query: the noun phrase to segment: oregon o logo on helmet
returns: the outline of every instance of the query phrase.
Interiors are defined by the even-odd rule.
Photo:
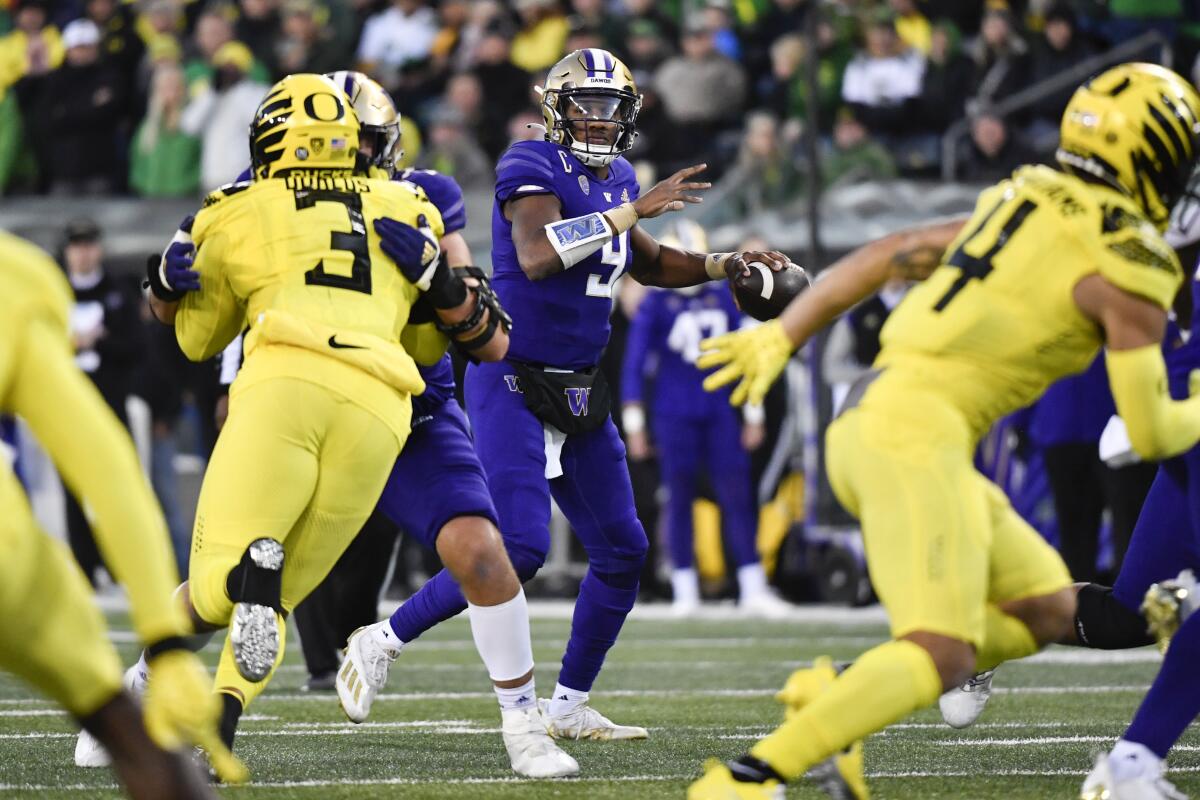
[[[333,122],[343,117],[345,110],[342,101],[332,93],[322,92],[312,94],[305,98],[303,106],[306,113],[310,118],[324,122]]]

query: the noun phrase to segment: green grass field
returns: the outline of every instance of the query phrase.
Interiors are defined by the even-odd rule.
[[[790,622],[768,623],[734,619],[677,622],[636,617],[630,620],[593,693],[593,704],[613,718],[650,727],[649,742],[566,744],[583,768],[581,779],[555,782],[522,782],[512,778],[498,733],[498,711],[473,648],[465,617],[449,622],[404,651],[367,725],[347,724],[333,694],[309,695],[297,691],[305,676],[296,640],[271,688],[247,712],[235,747],[254,773],[251,786],[223,789],[224,796],[239,798],[680,798],[705,758],[737,756],[781,717],[772,695],[794,668],[823,653],[850,659],[886,633],[878,613],[817,613]],[[1057,648],[1039,657],[1004,667],[997,678],[998,691],[981,722],[966,732],[943,727],[935,710],[922,712],[867,742],[867,766],[874,795],[881,798],[1074,798],[1094,750],[1107,747],[1120,733],[1157,669],[1157,655],[1147,649],[1116,654]],[[111,773],[73,767],[74,730],[69,718],[7,676],[0,676],[0,796],[51,798],[118,797]],[[533,631],[541,694],[552,688],[569,624],[561,613],[535,619]],[[1182,790],[1200,794],[1200,736],[1190,732],[1172,758],[1172,778]],[[127,662],[135,656],[128,632],[113,634]],[[810,787],[797,785],[788,798],[821,797]],[[214,664],[218,650],[212,644],[203,656]],[[113,628],[127,630],[126,620],[116,616]]]

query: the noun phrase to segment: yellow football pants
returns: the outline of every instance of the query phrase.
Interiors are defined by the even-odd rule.
[[[0,668],[15,674],[64,706],[77,717],[89,716],[113,698],[121,689],[122,669],[118,655],[106,635],[104,620],[92,599],[90,586],[65,546],[42,532],[36,525],[23,492],[10,470],[0,465],[0,591]]]
[[[906,403],[891,391],[883,402],[871,394],[872,404],[850,410],[832,423],[827,434],[827,468],[832,487],[842,504],[861,521],[870,576],[883,605],[887,608],[894,638],[919,630],[945,635],[979,646],[984,637],[986,605],[1052,593],[1071,585],[1070,576],[1059,554],[1014,511],[1002,491],[976,471],[971,461],[971,441],[964,422],[953,413],[922,402]]]
[[[361,528],[377,502],[400,448],[392,429],[372,413],[315,383],[293,378],[273,378],[247,386],[231,395],[229,416],[216,445],[202,485],[192,543],[189,582],[192,606],[202,619],[219,626],[228,624],[233,604],[226,591],[226,578],[253,540],[266,536],[283,542],[285,553],[282,583],[282,607],[289,612],[321,582]],[[239,695],[246,703],[265,688],[267,680],[252,684],[238,677],[226,652],[218,669],[216,689]]]

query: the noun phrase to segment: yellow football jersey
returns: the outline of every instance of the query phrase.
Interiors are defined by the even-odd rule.
[[[437,209],[417,186],[377,178],[300,173],[227,187],[210,195],[191,229],[197,250],[195,266],[201,277],[201,290],[183,296],[175,324],[179,345],[193,361],[214,357],[247,325],[246,363],[232,390],[264,378],[287,375],[319,381],[392,419],[396,404],[373,382],[362,382],[363,373],[404,394],[419,394],[425,388],[413,361],[399,342],[418,291],[380,248],[372,223],[383,216],[415,225],[423,214],[437,237],[444,228]],[[320,357],[317,362],[296,353],[288,365],[276,359],[269,365],[254,357],[257,350],[269,346],[290,348]],[[330,360],[352,368],[351,372],[328,364]]]
[[[1088,367],[1102,343],[1102,330],[1080,312],[1073,299],[1074,286],[1086,275],[1098,272],[1113,284],[1169,309],[1184,276],[1175,253],[1132,201],[1118,193],[1046,167],[1026,167],[981,194],[972,217],[948,249],[942,266],[907,295],[881,331],[881,351],[875,366],[887,368],[877,389],[907,387],[940,395],[962,412],[976,439],[1000,417],[1031,403],[1055,380]]]

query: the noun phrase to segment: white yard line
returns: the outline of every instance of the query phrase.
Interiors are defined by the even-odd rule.
[[[288,789],[387,786],[444,786],[515,784],[534,783],[532,779],[512,777],[446,779],[426,778],[402,778],[357,780],[341,779],[265,782],[253,782],[244,787],[251,789],[276,788]],[[1016,777],[1057,777],[1064,776],[1083,777],[1088,773],[1085,768],[1073,769],[1035,770],[919,771],[868,772],[866,777],[872,779],[894,779]],[[565,787],[582,784],[601,783],[627,783],[689,781],[698,777],[698,773],[668,775],[631,775],[566,779],[556,784]],[[117,784],[11,784],[0,784],[0,791],[18,792],[51,791],[91,791],[119,789]],[[1172,773],[1200,773],[1200,765],[1170,769]],[[240,787],[228,787],[235,792]]]
[[[951,747],[974,746],[995,746],[1010,747],[1032,745],[1110,742],[1114,741],[1112,736],[1071,735],[1067,736],[1004,738],[966,738],[929,740],[929,744]]]

